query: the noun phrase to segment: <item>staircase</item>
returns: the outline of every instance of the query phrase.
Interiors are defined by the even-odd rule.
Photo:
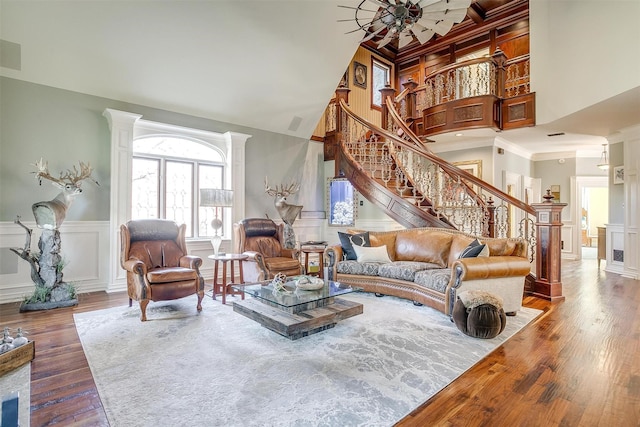
[[[347,106],[348,89],[337,89],[335,104],[326,111],[334,117],[326,119],[335,128],[326,134],[335,140],[333,151],[337,171],[351,182],[361,195],[385,212],[388,216],[407,228],[431,226],[456,229],[480,236],[497,237],[521,237],[528,242],[531,263],[535,261],[535,274],[528,278],[525,289],[530,294],[554,301],[562,299],[560,276],[560,211],[564,205],[549,202],[529,205],[503,192],[470,173],[447,162],[431,152],[396,110],[396,99],[388,93],[384,100],[382,127],[378,126],[358,116]]]

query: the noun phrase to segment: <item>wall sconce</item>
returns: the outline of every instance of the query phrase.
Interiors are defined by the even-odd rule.
[[[229,207],[232,206],[233,196],[233,190],[206,188],[204,189],[200,189],[200,206],[205,207],[214,207],[214,218],[211,222],[211,225],[215,233],[212,239],[212,243],[215,256],[218,256],[222,238],[219,234],[219,230],[223,227],[223,221],[219,218],[218,214],[219,208]]]
[[[602,170],[608,170],[609,168],[609,163],[607,154],[606,147],[607,144],[602,144],[603,146],[603,151],[601,156],[600,161],[597,167]]]

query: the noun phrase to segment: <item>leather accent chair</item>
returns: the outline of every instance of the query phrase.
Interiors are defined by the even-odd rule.
[[[121,253],[120,262],[123,269],[127,271],[127,285],[130,307],[133,300],[139,301],[141,312],[141,320],[146,321],[146,307],[150,301],[161,301],[178,299],[194,294],[198,294],[197,309],[199,313],[202,309],[201,302],[204,295],[204,280],[199,271],[202,261],[200,257],[187,255],[185,236],[186,224],[179,226],[173,221],[158,219],[143,219],[130,221],[120,227],[121,243]]]
[[[249,258],[243,262],[243,272],[245,282],[255,282],[273,279],[276,274],[281,272],[287,276],[299,275],[302,271],[298,250],[284,248],[284,224],[278,224],[267,218],[248,218],[234,224],[234,239],[235,245],[234,252],[246,254]]]

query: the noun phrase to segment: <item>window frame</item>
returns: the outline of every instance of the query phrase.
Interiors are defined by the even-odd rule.
[[[186,237],[188,241],[208,241],[212,236],[208,235],[200,236],[200,230],[199,181],[198,164],[217,166],[222,167],[221,189],[233,189],[232,174],[227,144],[219,138],[212,137],[210,132],[187,128],[161,123],[139,120],[136,124],[131,144],[131,165],[135,157],[150,159],[160,159],[160,173],[164,174],[166,170],[166,160],[193,163],[192,178],[193,184],[191,190],[193,203],[192,207],[190,231]],[[203,145],[217,152],[221,159],[221,162],[211,161],[201,161],[197,159],[183,158],[169,155],[138,153],[134,149],[136,141],[154,137],[186,140]],[[224,214],[227,208],[223,208],[219,218],[223,220],[223,226],[220,232],[223,240],[231,240],[233,213]],[[159,177],[159,199],[158,218],[166,218],[166,205],[165,200],[166,182],[165,177]],[[133,211],[133,206],[129,206],[129,214],[130,218]],[[131,205],[133,196],[130,192],[129,197]]]
[[[223,159],[226,157],[217,149],[204,141],[198,140],[191,138],[181,138],[173,134],[171,135],[149,135],[137,137],[133,140],[132,155],[132,164],[137,159],[157,161],[159,166],[158,177],[156,182],[158,194],[157,201],[158,205],[156,214],[156,218],[167,219],[167,168],[169,163],[179,163],[191,165],[191,186],[190,191],[192,203],[187,238],[196,240],[205,239],[210,239],[213,235],[206,234],[200,236],[200,202],[199,198],[201,166],[220,168],[221,188],[227,188],[225,180],[226,172],[226,165],[224,161],[203,160],[187,157],[179,157],[172,155],[155,154],[138,152],[134,151],[136,142],[142,139],[167,137],[173,139],[186,140],[203,145],[209,149],[213,149]],[[224,209],[221,209],[219,216],[223,223],[222,233],[224,238],[227,228],[225,223],[227,215],[225,215]],[[133,219],[133,200],[132,198],[131,216]],[[175,142],[179,145],[179,140]]]

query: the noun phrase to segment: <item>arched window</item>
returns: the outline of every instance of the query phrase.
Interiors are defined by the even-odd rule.
[[[204,141],[173,135],[154,135],[137,138],[133,142],[131,202],[131,219],[151,218],[173,219],[177,224],[187,224],[187,237],[200,238],[215,235],[210,221],[216,216],[224,221],[224,208],[199,207],[199,193],[201,188],[225,188],[225,156],[220,150]]]

